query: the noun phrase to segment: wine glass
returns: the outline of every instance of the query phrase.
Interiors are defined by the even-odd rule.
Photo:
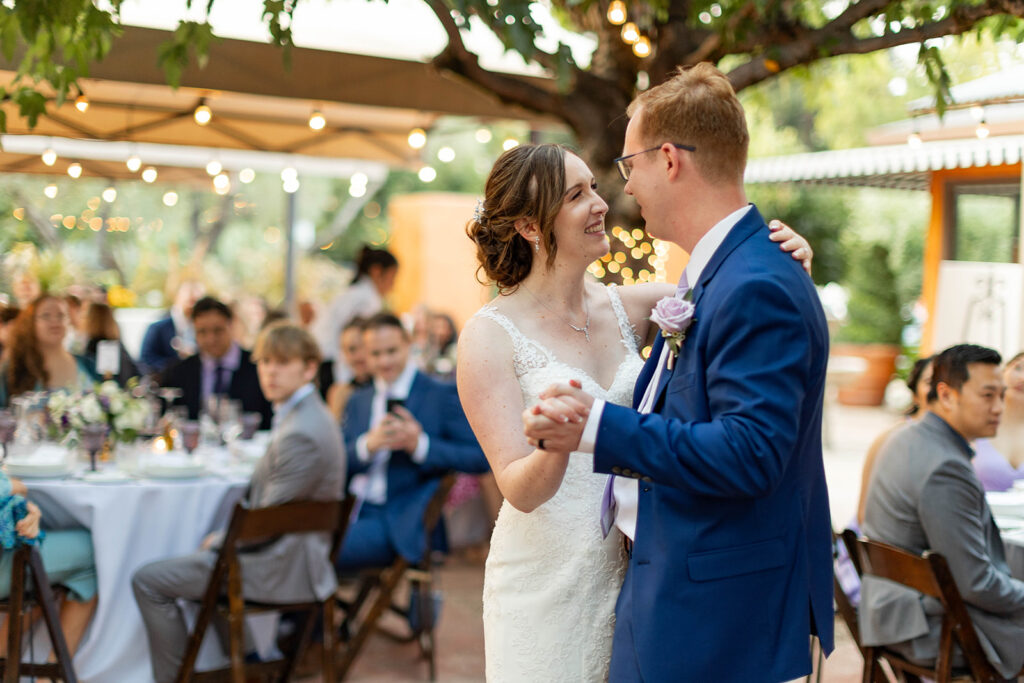
[[[262,415],[257,412],[244,412],[241,418],[242,426],[241,440],[251,440],[259,428],[262,422]]]
[[[107,425],[100,423],[86,424],[80,431],[82,447],[89,453],[90,461],[90,471],[97,472],[97,454],[102,448],[107,435],[108,429]]]
[[[0,411],[0,441],[3,445],[3,457],[0,461],[6,460],[11,442],[14,438],[17,427],[17,419],[12,411],[4,409]]]
[[[183,446],[188,454],[191,455],[199,444],[201,430],[199,421],[194,420],[187,420],[179,424],[179,429],[182,439]]]

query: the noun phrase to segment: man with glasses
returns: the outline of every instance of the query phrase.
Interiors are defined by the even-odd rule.
[[[817,635],[826,653],[833,647],[832,569],[830,519],[821,448],[821,414],[828,346],[827,326],[813,283],[795,262],[759,236],[769,229],[755,207],[748,204],[742,183],[749,140],[743,110],[727,78],[710,64],[700,64],[641,94],[628,108],[629,121],[622,156],[615,161],[652,237],[673,242],[691,254],[675,298],[660,301],[651,318],[663,328],[636,385],[633,410],[595,400],[573,384],[550,386],[538,414],[524,413],[527,437],[593,454],[595,471],[617,476],[608,485],[601,522],[606,529],[614,522],[629,540],[630,563],[618,602],[610,681],[788,681],[811,673],[810,638]],[[587,421],[568,420],[567,408],[588,414]]]

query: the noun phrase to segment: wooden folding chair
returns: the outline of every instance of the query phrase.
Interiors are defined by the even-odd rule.
[[[339,604],[346,612],[341,631],[352,634],[346,642],[340,642],[340,651],[337,663],[338,680],[343,680],[382,615],[387,611],[396,613],[408,620],[410,610],[394,604],[393,593],[404,577],[417,594],[418,623],[408,636],[387,635],[402,641],[418,641],[422,657],[428,661],[430,681],[436,680],[436,660],[433,591],[433,570],[430,544],[433,533],[441,519],[444,504],[455,481],[455,473],[445,475],[426,507],[423,518],[426,544],[421,561],[413,565],[400,555],[390,566],[364,570],[361,574],[356,598],[350,603],[339,599]]]
[[[0,606],[7,616],[8,630],[7,657],[0,660],[4,683],[17,683],[21,676],[45,677],[76,683],[72,660],[62,630],[52,588],[43,566],[38,550],[35,546],[22,546],[14,550],[10,596]],[[53,663],[34,663],[21,661],[24,618],[38,606],[41,611],[57,661]],[[27,579],[31,575],[31,590],[27,586]]]
[[[291,678],[297,658],[306,646],[318,611],[322,613],[325,625],[332,623],[334,618],[334,595],[325,600],[283,604],[245,599],[242,593],[243,579],[239,555],[245,543],[259,543],[281,535],[299,533],[330,533],[332,537],[329,556],[332,568],[344,536],[354,503],[354,498],[346,497],[343,501],[300,502],[265,508],[249,509],[240,503],[235,506],[228,529],[209,580],[196,623],[190,635],[183,661],[176,680],[180,683],[227,680],[233,683],[244,683],[247,675],[262,677],[273,676],[282,683]],[[271,611],[305,612],[307,616],[301,636],[295,648],[278,659],[260,663],[244,663],[244,620],[246,615]],[[226,616],[228,624],[230,666],[220,670],[196,672],[194,668],[201,644],[212,619],[218,613]],[[325,652],[323,660],[323,680],[334,681],[334,659],[328,644],[333,647],[333,630],[325,630]]]
[[[922,676],[943,683],[962,678],[987,683],[1004,683],[1005,679],[992,667],[985,655],[965,604],[952,576],[945,558],[940,554],[927,551],[919,556],[889,545],[857,536],[849,529],[844,534],[844,540],[859,563],[862,576],[875,576],[893,581],[939,600],[944,610],[938,656],[932,667],[918,665],[882,646],[865,646],[863,650],[865,654],[864,683],[871,683],[883,659],[899,676],[915,680]],[[966,663],[966,667],[954,669],[952,657],[958,644]]]
[[[834,598],[836,609],[850,633],[855,644],[867,663],[869,655],[861,641],[859,630],[858,609],[851,601],[839,581],[838,577],[834,571]],[[855,549],[857,533],[850,529],[845,529],[840,535],[833,531],[833,543],[841,543],[845,546],[858,577],[862,574],[859,558]],[[871,683],[890,683],[890,676],[880,667],[876,667]]]

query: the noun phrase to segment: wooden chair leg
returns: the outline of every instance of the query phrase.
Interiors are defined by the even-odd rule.
[[[323,620],[322,667],[322,678],[325,683],[335,683],[336,629],[334,623],[334,600],[332,596],[324,602],[322,613]]]
[[[19,679],[20,668],[24,602],[25,568],[25,552],[19,549],[15,554],[12,566],[11,589],[9,600],[8,623],[8,637],[7,654],[4,673],[4,683],[17,683]]]
[[[240,569],[236,558],[233,557],[228,569],[229,637],[229,649],[232,683],[245,683],[244,642],[244,613]]]
[[[367,638],[375,626],[381,614],[390,607],[393,591],[404,574],[406,566],[403,562],[398,561],[385,571],[378,584],[379,593],[366,616],[361,622],[358,629],[343,649],[337,665],[337,674],[340,680],[344,679]]]
[[[28,555],[28,559],[38,603],[40,606],[62,678],[67,683],[76,683],[71,655],[66,642],[55,603],[53,590],[42,564],[41,558],[37,550],[33,546]]]

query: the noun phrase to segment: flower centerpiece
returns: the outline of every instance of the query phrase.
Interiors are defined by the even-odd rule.
[[[150,412],[150,406],[146,399],[133,396],[130,389],[123,389],[115,382],[109,380],[95,385],[91,390],[72,393],[56,392],[49,396],[47,407],[51,436],[71,447],[77,446],[81,439],[81,429],[87,425],[102,424],[108,427],[108,441],[113,442],[132,443],[145,428]]]

